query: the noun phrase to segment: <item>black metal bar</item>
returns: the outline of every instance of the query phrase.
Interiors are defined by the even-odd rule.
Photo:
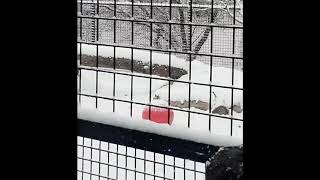
[[[171,22],[172,19],[172,0],[169,0],[169,18]]]
[[[172,179],[176,179],[175,176],[175,166],[174,167],[174,174],[173,172],[174,178]],[[173,159],[173,165],[175,165],[175,157]]]
[[[109,152],[107,153],[108,157],[107,155],[108,159],[107,163],[108,163],[107,167],[108,167],[107,175],[109,178],[110,173],[109,169],[110,171],[110,165],[111,167],[110,162],[110,153],[109,154],[110,151],[110,143],[111,142],[105,141],[108,142],[108,150]],[[92,138],[98,140],[100,139]],[[85,137],[84,135],[83,137]]]
[[[81,81],[81,68],[80,70],[78,66],[79,76],[79,91],[81,94],[81,87],[82,89],[81,84],[82,84]],[[81,43],[79,43],[79,60],[80,62],[79,63],[81,67],[81,61],[82,63],[81,58],[82,60],[82,55],[81,51],[82,51],[81,47]],[[81,97],[79,94],[79,104],[81,104]]]
[[[132,4],[131,5],[132,17],[134,17],[134,0],[131,0]],[[133,36],[132,35],[132,37],[133,37]]]
[[[100,30],[99,25],[99,19],[96,19],[97,24],[96,28],[97,26],[96,31],[96,41],[99,42],[99,28]]]
[[[128,158],[127,153],[127,145],[125,148],[125,169],[126,167],[125,172],[125,179],[127,179],[127,165],[128,167],[127,162],[127,156]]]
[[[185,161],[187,160],[183,159],[183,165],[184,175],[184,179],[186,179],[186,165]]]
[[[99,46],[96,46],[96,68],[100,67],[99,66],[99,54],[98,52]],[[95,86],[96,92],[96,96],[97,94],[98,95],[99,91],[98,93],[98,86],[99,88],[98,83],[99,73],[100,72],[96,71],[96,83],[95,81],[96,88]],[[95,105],[97,109],[98,107],[98,96],[96,98],[96,100]]]
[[[146,162],[147,162],[146,157],[146,151],[144,151],[144,160],[143,158],[144,162],[144,172],[146,172]],[[146,179],[146,173],[144,175],[144,179]]]
[[[190,120],[191,116],[190,118],[191,114],[190,115],[191,110],[191,84],[192,83],[188,83],[188,89],[189,87],[188,92],[188,110],[189,108],[188,115],[188,126],[190,129],[191,118]],[[189,55],[189,81],[191,82],[191,70],[192,72],[191,67],[191,55]]]
[[[80,66],[82,62],[82,54],[81,49],[82,51],[81,43],[79,43],[79,58],[80,64],[79,62]],[[82,40],[82,19],[80,16],[80,40]],[[79,90],[81,93],[81,71],[79,68]],[[81,0],[80,5],[80,12],[82,16],[83,10],[83,0]],[[79,104],[81,104],[81,95],[79,95]],[[83,175],[82,173],[82,177],[83,179]]]
[[[151,6],[150,11],[150,18],[153,19],[153,0],[150,0],[150,8]]]
[[[80,16],[79,20],[80,18],[80,39],[81,41],[83,37],[82,36],[82,18]]]
[[[168,80],[168,105],[170,108],[171,104],[171,80]],[[168,68],[169,77],[171,77],[171,53],[169,53],[169,70]],[[170,109],[168,109],[168,123],[169,125],[170,115]]]
[[[99,141],[99,145],[98,149],[99,155],[99,163],[101,162],[101,141]],[[101,170],[100,165],[98,167],[99,176],[101,174]]]
[[[80,11],[82,15],[83,10],[82,12],[83,6],[83,0],[81,0],[80,3]]]
[[[131,89],[130,96],[130,100],[133,101],[133,77],[135,76],[131,76]],[[131,73],[133,73],[133,49],[131,49]],[[131,118],[132,116],[133,111],[132,113],[133,106],[133,103],[131,103],[130,108],[130,114]]]
[[[133,76],[131,76],[131,89],[130,96],[130,100],[133,101]],[[132,115],[133,111],[132,113],[133,109],[132,111],[133,107],[133,103],[131,103],[130,108],[130,114],[131,118],[133,114]],[[131,70],[133,73],[133,57],[131,59]],[[133,50],[131,52],[131,56],[133,56]]]
[[[190,15],[189,19],[190,17],[189,22],[191,22],[192,24],[193,20],[193,11],[192,13],[193,9],[193,0],[190,0]]]
[[[233,32],[232,39],[232,54],[235,54],[235,28],[233,28],[232,31]],[[233,102],[234,100],[233,99],[234,91],[235,90],[231,89],[231,116],[233,116]],[[236,4],[236,0],[234,0],[233,18],[233,24],[237,23],[236,22],[235,20],[236,18],[236,8],[235,10]],[[232,86],[234,85],[234,58],[232,58]],[[233,133],[233,119],[231,119],[231,124],[230,122],[231,129],[230,134],[232,137]]]
[[[118,157],[119,157],[117,153],[116,156],[116,167],[120,167],[118,165]],[[118,168],[116,168],[116,179],[118,179]],[[118,144],[116,144],[116,152],[118,152]]]
[[[191,83],[190,84],[189,82],[189,87],[188,108],[189,109],[188,116],[188,127],[190,127],[190,120],[191,122],[190,118],[191,114],[190,116],[191,108]],[[192,52],[192,25],[190,25],[189,28],[189,51]],[[192,56],[193,55],[189,54],[189,81],[191,82],[192,72]],[[190,9],[189,22],[193,23],[192,22],[192,0],[188,1],[190,2]]]
[[[113,3],[114,7],[114,17],[116,17],[116,15],[117,3],[116,4],[117,0],[114,0],[114,5]]]
[[[172,81],[168,80],[168,105],[170,108],[171,104],[171,82]],[[169,24],[169,48],[171,51],[172,47],[172,24]],[[169,59],[168,66],[169,64],[168,75],[170,79],[172,77],[171,72],[171,57],[172,53],[170,51],[169,53]],[[169,3],[170,3],[169,10],[169,20],[171,23],[172,19],[172,0],[170,0]],[[170,117],[170,109],[168,109],[168,123],[169,125]]]
[[[154,161],[153,166],[153,174],[155,175],[155,169],[156,159],[155,161],[156,152],[154,152],[153,161]],[[154,176],[154,177],[155,177],[156,176]]]
[[[150,50],[150,64],[149,71],[150,75],[149,82],[149,104],[151,104],[151,100],[152,86],[152,77],[151,79],[152,73],[152,68],[153,70],[152,63],[152,50]],[[152,31],[153,25],[152,21],[150,24],[150,47],[152,47],[153,43],[153,38],[152,34],[154,33]],[[149,119],[151,119],[151,106],[149,106]],[[151,5],[151,20],[153,16],[152,15],[152,2]]]
[[[108,165],[107,163],[108,171],[107,175],[109,178],[110,173],[109,169],[111,168],[109,167],[113,165],[110,165],[110,152],[109,154],[110,150],[110,144],[108,141],[108,151],[107,156],[108,154],[107,158],[108,156]],[[99,140],[98,138],[97,140]]]
[[[150,73],[149,84],[149,104],[151,104],[152,94],[152,77],[151,79],[152,73],[152,68],[153,70],[152,65],[152,50],[150,50],[150,66],[149,70],[150,68],[149,73]],[[149,106],[149,119],[151,119],[151,106]],[[152,34],[152,33],[153,32],[149,33]],[[152,43],[152,38],[151,41]],[[151,45],[152,47],[152,44]]]
[[[131,43],[133,47],[134,45],[134,23],[132,20],[131,25]],[[130,100],[133,101],[133,76],[131,76],[131,90],[130,94],[131,92]],[[133,57],[133,48],[131,48],[131,72],[132,74],[134,70],[133,69],[133,62],[134,64]],[[132,19],[134,16],[134,0],[130,0],[132,1],[131,11],[132,15],[131,13]],[[132,118],[133,113],[132,115],[133,107],[133,103],[131,103],[130,106],[130,115]]]
[[[193,164],[194,162],[194,180],[198,179],[196,177],[196,171],[195,173],[196,169],[196,162],[194,160]]]
[[[134,170],[135,180],[136,178],[136,174],[137,170],[136,172],[137,167],[136,160],[137,160],[136,155],[136,147],[134,150],[134,158],[135,156],[134,161],[134,166],[135,172]]]
[[[113,73],[113,97],[115,97],[115,93],[116,79],[116,75],[117,74]],[[114,38],[114,43],[116,43],[116,20],[114,20],[113,30]],[[115,70],[116,68],[116,48],[114,47],[113,46],[114,52],[113,56],[114,55],[113,69]],[[116,5],[116,0],[114,0],[114,17],[115,19],[117,14],[116,13],[117,6]],[[115,100],[113,100],[113,112],[115,112]]]
[[[115,97],[115,93],[116,79],[116,74],[114,71],[113,76],[113,97]],[[114,59],[113,64],[113,68],[115,72],[116,66],[116,49],[114,46],[114,56],[113,61]],[[113,112],[115,112],[115,100],[113,100]]]
[[[166,173],[165,169],[166,169],[165,161],[166,155],[164,155],[163,159],[164,157],[163,164],[164,164],[163,173],[164,177],[166,177]]]
[[[210,85],[209,89],[210,87],[209,94],[209,113],[213,112],[212,111],[212,88]],[[213,69],[212,65],[213,67],[213,61],[212,63],[213,59],[211,55],[210,57],[210,75],[209,80],[211,85],[212,81]],[[210,44],[210,52],[212,55],[213,51],[213,27],[209,27],[211,28],[211,32],[209,33],[211,33]],[[215,0],[211,0],[211,17],[210,22],[213,23],[214,21],[213,13],[214,11],[213,7],[214,1]],[[208,127],[210,132],[212,131],[211,126],[211,116],[209,116],[209,123]]]
[[[92,174],[92,165],[93,163],[92,158],[93,160],[92,155],[92,147],[91,149],[92,145],[92,139],[90,139],[90,149],[89,147],[90,151],[90,174]]]
[[[99,47],[97,44],[96,49],[96,66],[98,69],[99,65]],[[96,27],[96,41],[99,42],[99,19],[96,19],[97,24]],[[99,88],[98,84],[99,74],[96,70],[96,94],[98,95],[99,91],[98,93],[98,86]],[[97,0],[97,15],[99,15],[99,0]],[[98,107],[98,97],[96,99],[96,103],[95,105],[97,109]]]
[[[81,167],[82,171],[84,171],[84,161],[82,158],[82,169]],[[82,157],[84,157],[84,148],[82,148]],[[84,140],[83,138],[82,144],[84,145]],[[81,179],[83,180],[83,179],[83,172],[81,178],[82,177]]]
[[[99,4],[99,0],[97,0],[97,15],[99,15],[99,8],[100,8]],[[99,28],[98,27],[98,29],[99,29]]]

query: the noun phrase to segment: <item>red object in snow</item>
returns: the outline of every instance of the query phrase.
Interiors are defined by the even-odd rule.
[[[142,118],[148,120],[158,123],[173,125],[172,124],[174,116],[173,110],[165,108],[153,107],[149,108],[149,106],[146,106],[143,111]],[[150,118],[149,120],[149,110],[151,111]],[[168,120],[169,117],[169,122]]]

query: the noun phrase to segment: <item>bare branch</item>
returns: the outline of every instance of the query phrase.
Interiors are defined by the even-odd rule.
[[[197,41],[204,32],[203,30],[196,38],[192,43],[192,45]]]
[[[243,21],[233,16],[234,15],[230,12],[229,8],[230,10],[229,4],[230,0],[225,1],[227,2],[223,2],[224,8],[220,8],[225,11],[233,18],[238,22],[242,24],[243,24]],[[241,13],[240,14],[242,15],[242,6],[240,11]],[[236,11],[235,8],[234,11]],[[239,0],[238,1],[239,3]]]

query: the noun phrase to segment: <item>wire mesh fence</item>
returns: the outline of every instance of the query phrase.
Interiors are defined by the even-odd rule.
[[[242,84],[243,56],[243,36],[242,1],[236,0],[225,0],[221,1],[211,0],[202,1],[198,0],[78,0],[77,30],[78,36],[78,103],[82,106],[94,107],[102,111],[116,113],[122,116],[147,119],[152,120],[154,111],[165,111],[165,123],[176,126],[181,126],[197,130],[208,131],[214,134],[222,134],[231,136],[242,137],[243,119],[243,88]],[[168,157],[164,154],[153,153],[153,159],[148,159],[150,152],[139,149],[91,139],[85,140],[79,136],[78,148],[78,165],[79,179],[198,179],[204,179],[204,162],[190,162],[186,159],[177,160],[183,167],[174,161],[180,157]],[[136,155],[141,151],[143,155]],[[136,163],[141,161],[141,166]],[[156,156],[160,158],[159,162]]]
[[[151,45],[155,48],[166,49],[172,49],[183,52],[187,51],[191,48],[194,52],[209,53],[226,56],[235,55],[242,57],[242,20],[240,20],[239,10],[233,11],[234,1],[226,1],[225,4],[219,4],[218,1],[209,1],[205,4],[200,4],[195,1],[187,1],[173,0],[162,1],[158,0],[120,1],[105,0],[93,1],[91,0],[79,2],[83,17],[78,19],[80,28],[80,19],[82,22],[82,35],[81,39],[87,41],[92,41],[103,43],[119,43],[129,45],[133,44],[136,46],[145,47]],[[99,18],[99,28],[97,28],[102,30],[92,38],[92,31],[97,24]],[[231,63],[220,61],[216,65],[231,67]],[[241,69],[242,63],[236,62],[234,68]],[[212,41],[212,50],[210,49],[210,38]],[[210,63],[207,59],[202,61]],[[98,14],[98,18],[93,17]]]
[[[134,179],[145,180],[163,179],[170,180],[179,179],[198,180],[205,179],[205,164],[202,162],[197,162],[190,160],[158,153],[143,150],[132,147],[129,147],[88,138],[78,137],[78,151],[77,155],[78,165],[78,179],[85,180],[103,179],[118,180],[136,180]]]

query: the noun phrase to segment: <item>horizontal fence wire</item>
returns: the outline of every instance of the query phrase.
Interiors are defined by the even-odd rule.
[[[147,119],[152,119],[152,112],[155,108],[167,111],[166,123],[170,124],[170,118],[179,126],[209,131],[214,134],[222,133],[231,136],[242,136],[243,121],[242,88],[243,52],[243,36],[242,1],[236,0],[210,1],[188,0],[77,0],[78,6],[77,23],[78,43],[78,103],[82,106],[94,107],[103,111],[139,118],[147,111]],[[205,162],[192,161],[187,158],[175,157],[162,153],[150,152],[133,147],[101,141],[97,139],[80,136],[78,138],[78,179],[144,179],[192,179],[196,180],[205,179]],[[147,154],[153,154],[153,159],[148,159]],[[157,160],[156,155],[161,157],[161,162]],[[142,156],[138,156],[136,152],[142,152]],[[174,117],[170,114],[170,110],[174,112]],[[167,157],[172,160],[167,162]]]

